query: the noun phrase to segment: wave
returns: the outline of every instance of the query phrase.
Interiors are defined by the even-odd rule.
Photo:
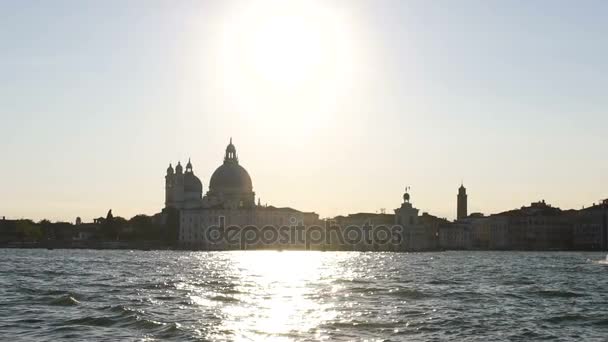
[[[391,329],[400,326],[401,322],[370,322],[354,320],[352,321],[346,321],[332,322],[324,325],[329,328],[338,328],[336,329],[348,328],[369,329],[380,328]]]
[[[482,298],[487,296],[486,294],[478,292],[472,291],[455,291],[451,292],[447,292],[442,295],[446,298],[453,298],[463,300],[473,300],[477,301],[482,299]]]
[[[117,305],[113,306],[107,306],[101,309],[111,312],[117,313],[122,316],[126,316],[137,315],[143,314],[145,312],[143,310],[139,310],[125,306],[121,305]]]
[[[333,281],[333,283],[340,284],[371,284],[374,282],[372,281],[360,279],[350,279],[340,278],[342,279],[337,279]]]
[[[427,294],[421,291],[414,289],[407,289],[403,288],[392,292],[390,292],[390,294],[396,297],[402,298],[413,299],[419,299],[429,297],[429,294]]]
[[[563,315],[559,315],[547,318],[546,321],[551,323],[558,324],[575,321],[583,321],[588,319],[587,317],[579,314],[565,314]]]
[[[353,287],[351,288],[345,288],[344,291],[346,291],[350,293],[369,293],[373,292],[374,293],[380,293],[385,291],[387,290],[383,288],[373,287]]]
[[[530,293],[537,295],[541,297],[552,298],[571,298],[584,297],[587,295],[575,292],[560,290],[541,290],[539,291],[533,291]]]
[[[61,297],[57,298],[51,300],[49,304],[51,305],[62,306],[72,306],[79,305],[81,301],[79,301],[70,295],[66,295]]]
[[[428,284],[433,285],[456,285],[464,283],[462,281],[447,279],[435,279],[430,281],[429,280]]]
[[[94,317],[96,316],[86,316],[86,317],[71,319],[63,322],[60,326],[80,325],[91,326],[104,327],[108,327],[113,325],[120,321],[117,318],[108,316]]]
[[[227,296],[219,295],[217,295],[210,298],[210,299],[214,301],[218,301],[228,303],[240,302],[240,300],[236,298]]]
[[[503,281],[502,284],[503,285],[514,285],[518,286],[525,285],[533,285],[537,283],[537,282],[531,279],[525,278],[514,278],[516,279],[511,279]]]
[[[61,295],[66,294],[66,290],[52,290],[35,288],[23,287],[25,286],[21,286],[16,290],[21,293],[33,295],[51,295],[49,296],[57,295]]]
[[[147,330],[155,334],[161,334],[161,337],[172,337],[173,333],[179,329],[179,324],[175,322],[167,323],[141,317],[138,311],[120,306],[115,307],[111,307],[110,310],[120,313],[114,316],[109,315],[103,316],[87,316],[64,321],[58,328],[68,329],[75,326],[108,327],[124,327],[142,330]]]
[[[599,319],[592,322],[592,325],[597,326],[605,327],[608,326],[608,319]]]

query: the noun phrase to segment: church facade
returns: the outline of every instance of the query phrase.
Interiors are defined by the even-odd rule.
[[[174,208],[180,211],[179,242],[183,247],[197,249],[231,249],[239,248],[225,241],[210,241],[210,228],[221,226],[225,227],[234,226],[244,227],[249,226],[262,227],[268,225],[276,226],[289,225],[303,225],[307,226],[320,224],[318,214],[311,212],[303,212],[290,208],[280,208],[272,206],[261,205],[260,201],[256,204],[252,180],[246,169],[240,165],[236,149],[231,139],[226,149],[223,162],[213,173],[209,182],[209,189],[204,196],[202,182],[194,174],[192,165],[189,161],[184,172],[180,163],[176,166],[175,171],[170,164],[165,179],[165,208]]]

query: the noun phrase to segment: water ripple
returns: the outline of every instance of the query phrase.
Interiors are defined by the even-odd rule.
[[[608,333],[608,268],[595,261],[605,259],[601,253],[448,252],[437,253],[283,252],[211,252],[48,250],[0,250],[0,325],[3,340],[21,341],[52,340],[161,340],[165,341],[204,340],[403,340],[442,341],[446,340],[501,341],[556,340],[563,341],[604,341]]]

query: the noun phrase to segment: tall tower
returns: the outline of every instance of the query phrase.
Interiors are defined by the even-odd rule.
[[[173,189],[173,202],[180,203],[184,201],[184,178],[183,167],[179,161],[175,168],[174,182]]]
[[[171,164],[169,164],[165,178],[165,207],[168,207],[173,206],[174,196],[173,197],[174,175],[174,170]]]
[[[461,182],[461,186],[458,190],[457,201],[457,219],[462,219],[467,217],[468,216],[467,205],[467,198],[466,189]]]

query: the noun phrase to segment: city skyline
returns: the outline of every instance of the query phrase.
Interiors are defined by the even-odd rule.
[[[456,218],[456,194],[462,180],[467,189],[469,212],[497,213],[544,199],[555,207],[581,209],[607,196],[608,161],[605,157],[608,100],[603,91],[608,74],[606,60],[608,48],[600,43],[608,25],[604,19],[608,4],[597,0],[574,5],[547,1],[527,3],[465,1],[460,3],[394,2],[297,2],[296,11],[269,0],[254,8],[239,2],[183,2],[178,6],[166,1],[85,3],[62,1],[47,4],[26,1],[0,4],[0,18],[8,29],[0,33],[4,45],[0,68],[0,113],[2,120],[0,216],[73,221],[77,215],[88,221],[112,209],[117,215],[154,214],[163,207],[163,174],[169,162],[190,158],[206,190],[229,136],[234,136],[242,162],[255,180],[254,189],[261,202],[318,212],[322,217],[397,209],[405,186],[412,186],[412,198],[419,210],[450,219]],[[284,33],[274,34],[276,27],[285,27]]]
[[[512,208],[507,208],[494,212],[468,211],[468,198],[467,190],[462,180],[457,191],[457,199],[454,201],[456,214],[453,217],[443,216],[447,219],[459,220],[465,218],[469,215],[474,214],[476,215],[480,213],[486,215],[492,215],[520,208],[520,206],[516,206]],[[194,168],[191,158],[189,156],[187,163],[182,164],[181,160],[174,164],[170,162],[167,171],[172,173],[179,168],[181,175],[184,169],[186,174],[190,173],[199,182],[199,174],[193,172]],[[323,216],[323,218],[329,218],[352,214],[372,213],[381,214],[393,214],[393,209],[389,208],[380,208],[377,210],[371,210],[354,212],[340,213],[330,216]],[[407,185],[401,194],[407,197],[408,203],[411,195],[411,186]],[[210,184],[208,183],[203,185],[199,192],[199,196],[202,194],[207,194],[210,189]],[[277,205],[280,207],[287,207],[277,203],[261,203],[259,195],[255,201],[258,205],[266,206],[269,205]],[[539,199],[538,202],[532,200],[526,203],[522,203],[522,208],[532,202],[532,206],[536,203],[546,203],[545,199]],[[583,205],[582,208],[594,205],[604,203],[607,199],[603,198],[588,205]],[[158,211],[151,213],[145,213],[139,212],[125,217],[129,217],[141,214],[149,215],[156,214]],[[430,210],[422,209],[421,212],[427,213],[432,215],[437,214]],[[166,196],[163,206],[166,207],[171,202]],[[98,217],[103,217],[103,215],[98,215],[91,218],[90,221],[94,220]],[[19,219],[33,219],[30,217],[13,217]],[[238,156],[235,151],[232,156],[238,161]],[[229,146],[234,149],[231,136]],[[310,213],[318,213],[314,208]],[[48,216],[38,220],[49,219]],[[63,220],[59,219],[58,221],[70,221],[69,219]],[[578,209],[576,208],[561,208],[564,209]],[[226,152],[226,158],[228,158],[228,152]],[[79,215],[78,220],[82,219]],[[214,178],[210,175],[210,179]],[[396,210],[399,208],[393,208]]]

